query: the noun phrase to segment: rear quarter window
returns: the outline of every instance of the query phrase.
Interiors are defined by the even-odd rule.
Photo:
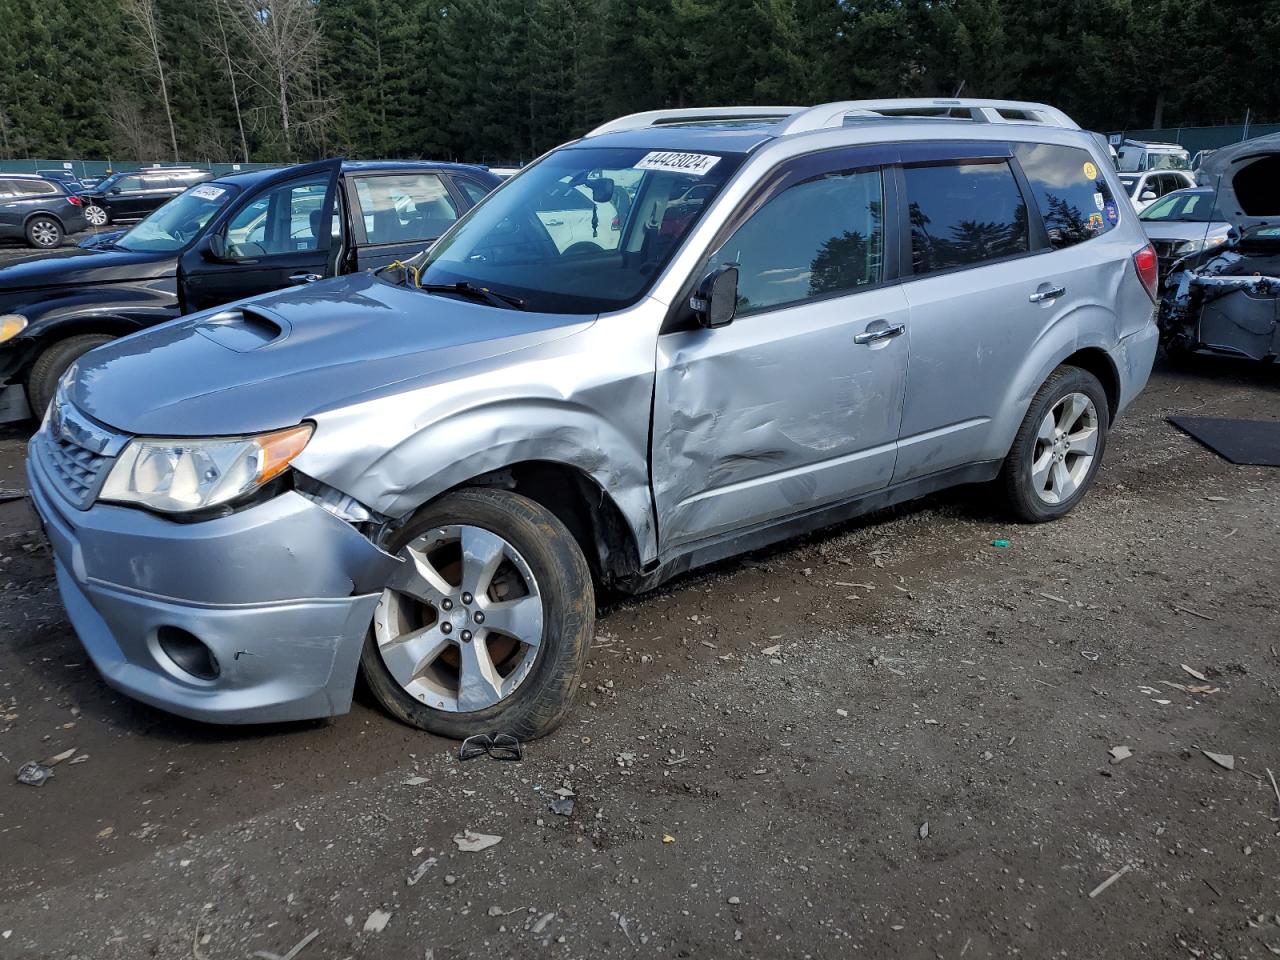
[[[1024,254],[1030,250],[1026,205],[1008,161],[992,162],[964,161],[904,168],[909,208],[913,273],[917,276],[979,265]]]
[[[1119,218],[1119,208],[1104,177],[1100,163],[1085,149],[1060,145],[1020,143],[1013,145],[1013,151],[1029,183],[1053,249],[1063,249],[1096,237],[1114,228]]]

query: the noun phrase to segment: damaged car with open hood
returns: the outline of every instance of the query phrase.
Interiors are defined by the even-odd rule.
[[[1219,150],[1207,158],[1198,172],[1200,193],[1211,194],[1214,211],[1206,220],[1232,225],[1225,241],[1186,244],[1192,253],[1172,263],[1163,284],[1160,319],[1163,340],[1169,352],[1213,354],[1273,362],[1280,358],[1280,135],[1269,135]]]
[[[27,460],[30,492],[53,548],[58,585],[73,626],[105,681],[134,698],[198,720],[239,723],[304,719],[347,712],[358,673],[392,716],[437,734],[543,736],[563,718],[581,681],[594,629],[597,589],[637,592],[693,568],[957,484],[983,483],[1014,517],[1031,523],[1058,519],[1082,502],[1101,465],[1111,426],[1145,386],[1156,350],[1156,257],[1101,147],[1064,114],[1040,103],[955,100],[832,103],[816,107],[698,108],[625,116],[547,154],[483,199],[430,249],[374,274],[351,274],[194,313],[100,347],[79,358],[63,377]]]

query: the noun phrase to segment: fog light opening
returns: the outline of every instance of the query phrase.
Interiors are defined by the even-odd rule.
[[[188,631],[172,626],[161,626],[157,632],[157,642],[160,648],[178,668],[200,680],[210,681],[216,679],[221,672],[217,659],[210,648]]]

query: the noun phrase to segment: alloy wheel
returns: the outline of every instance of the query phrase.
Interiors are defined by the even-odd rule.
[[[1098,413],[1093,400],[1084,393],[1072,392],[1057,401],[1043,419],[1038,430],[1030,473],[1030,482],[1037,496],[1047,504],[1060,504],[1071,498],[1086,480],[1094,462],[1099,436]]]
[[[52,221],[41,219],[32,223],[30,229],[31,240],[37,247],[51,247],[56,246],[60,239],[60,230]]]
[[[90,225],[97,227],[106,225],[108,220],[106,212],[103,208],[95,204],[90,204],[85,207],[84,213],[87,221]]]
[[[538,584],[525,558],[503,537],[479,526],[457,525],[435,528],[411,541],[397,554],[405,561],[386,586],[374,617],[374,636],[383,662],[400,687],[424,705],[447,712],[472,712],[492,707],[511,695],[528,676],[537,658],[542,640],[544,607]]]

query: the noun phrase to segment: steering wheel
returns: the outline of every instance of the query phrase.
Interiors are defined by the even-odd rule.
[[[593,254],[604,253],[604,248],[600,245],[590,241],[578,241],[567,247],[560,256],[566,257]]]
[[[189,242],[199,231],[201,226],[199,222],[194,220],[190,220],[174,228],[172,234],[174,239],[184,243]]]

